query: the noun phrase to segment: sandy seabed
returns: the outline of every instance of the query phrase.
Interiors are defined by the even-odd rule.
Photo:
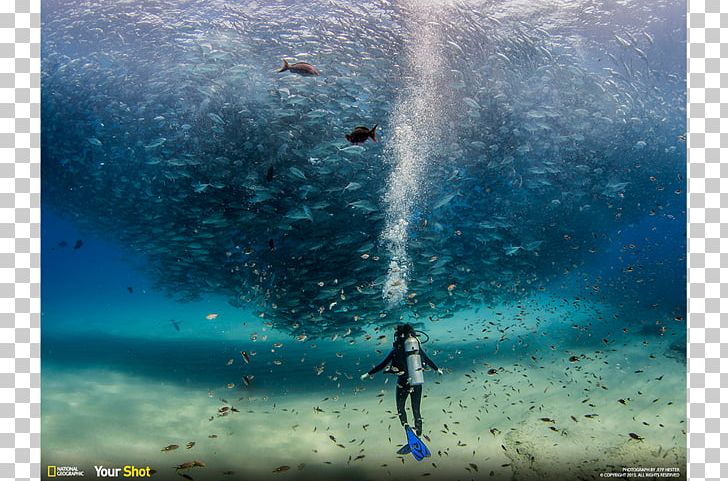
[[[686,478],[686,414],[685,365],[666,337],[627,336],[606,346],[555,347],[520,353],[518,343],[501,350],[475,344],[435,357],[447,372],[440,377],[428,372],[422,411],[432,457],[421,462],[395,453],[405,438],[394,413],[394,383],[391,376],[380,375],[361,383],[356,376],[362,369],[318,375],[310,369],[301,372],[295,389],[282,386],[268,389],[220,385],[204,387],[194,383],[170,383],[113,368],[45,365],[43,370],[42,471],[46,480],[46,465],[76,466],[89,477],[96,477],[95,467],[151,466],[154,479],[222,480],[227,479],[351,480],[410,479],[579,480],[623,477],[646,479]],[[174,467],[195,459],[206,465],[178,470]]]

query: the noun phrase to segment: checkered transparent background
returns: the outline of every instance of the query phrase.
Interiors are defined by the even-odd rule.
[[[40,72],[40,0],[0,0],[0,332],[2,336],[0,340],[0,479],[28,479],[40,477],[40,282]]]
[[[40,0],[0,0],[0,333],[0,479],[38,479],[40,475],[40,361],[39,356],[40,280]],[[722,208],[728,208],[728,195],[721,196],[722,153],[728,154],[728,131],[721,117],[724,112],[728,118],[728,93],[728,69],[728,0],[689,0],[689,130],[689,283],[689,416],[689,477],[694,480],[728,480],[728,429],[722,429],[721,415],[728,412],[728,399],[722,386],[721,357],[728,357],[728,335],[721,336],[722,305],[728,306],[728,256],[721,255],[722,233],[728,234],[728,216],[722,224]]]
[[[728,198],[720,193],[723,182],[721,178],[724,170],[728,178],[728,164],[725,171],[720,157],[728,151],[728,131],[721,117],[728,117],[728,72],[728,57],[728,0],[690,0],[688,6],[689,43],[688,84],[690,89],[688,102],[689,158],[689,254],[688,258],[689,302],[688,370],[689,394],[689,475],[691,479],[728,480],[728,429],[723,429],[722,413],[728,414],[728,397],[723,387],[721,369],[725,361],[720,358],[728,356],[728,335],[723,336],[721,326],[723,306],[728,306],[728,258],[721,254],[723,232],[728,236],[728,223],[722,223],[722,213],[728,205]]]

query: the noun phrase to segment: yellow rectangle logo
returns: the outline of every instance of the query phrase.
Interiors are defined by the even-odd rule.
[[[48,466],[47,467],[47,476],[50,477],[56,477],[56,466],[52,466],[50,465]]]

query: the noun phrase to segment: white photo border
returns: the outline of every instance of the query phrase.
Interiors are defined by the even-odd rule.
[[[40,0],[2,0],[0,4],[0,153],[0,273],[0,333],[0,480],[27,480],[40,478],[40,66]],[[728,378],[724,389],[721,372],[722,358],[728,358],[728,335],[722,336],[721,311],[728,313],[728,254],[722,255],[723,212],[728,212],[728,198],[721,195],[722,153],[728,154],[728,129],[723,129],[723,116],[728,123],[728,72],[722,65],[728,65],[728,2],[717,0],[688,0],[688,158],[688,280],[689,284],[688,349],[689,480],[728,480],[728,434],[722,436],[721,414],[728,411]],[[726,309],[722,309],[723,285],[726,289]]]

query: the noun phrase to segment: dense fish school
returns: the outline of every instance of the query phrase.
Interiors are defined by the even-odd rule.
[[[406,62],[414,50],[413,33],[421,28],[416,3],[375,0],[362,4],[334,1],[248,3],[201,0],[126,2],[56,0],[44,3],[42,185],[45,205],[58,214],[147,258],[149,273],[160,288],[183,300],[218,292],[303,341],[324,336],[358,336],[368,327],[389,327],[404,318],[417,324],[448,318],[461,309],[542,289],[599,256],[610,234],[641,218],[678,224],[684,222],[684,72],[673,71],[683,52],[672,38],[684,38],[684,32],[668,30],[663,19],[672,2],[620,2],[619,18],[640,20],[616,22],[614,7],[591,2],[526,7],[509,2],[445,3],[426,25],[440,32],[437,46],[444,60],[433,72],[428,57]],[[422,186],[408,224],[409,282],[401,303],[387,304],[382,292],[392,256],[381,238],[385,222],[385,196],[392,164],[386,148],[396,129],[391,112],[405,86],[427,71],[441,87],[437,139],[422,131],[416,142],[432,143]],[[584,289],[619,302],[659,276],[655,266],[635,265],[609,279],[584,278]],[[357,126],[377,126],[377,142],[350,143],[347,138]],[[295,63],[305,61],[308,76],[294,70]],[[654,239],[635,248],[648,251]],[[674,51],[652,46],[676,44]],[[284,58],[290,68],[279,73]]]

